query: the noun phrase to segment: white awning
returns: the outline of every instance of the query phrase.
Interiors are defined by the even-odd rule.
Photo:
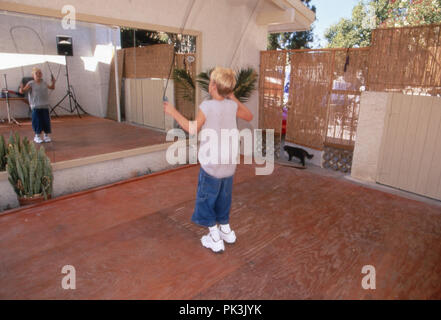
[[[305,31],[311,29],[311,25],[315,20],[315,13],[304,5],[300,0],[265,0],[257,16],[257,23],[260,25],[268,25],[268,32],[273,33],[288,32]]]

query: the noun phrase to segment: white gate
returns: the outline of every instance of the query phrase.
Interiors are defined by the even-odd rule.
[[[377,182],[404,190],[436,199],[441,200],[441,98],[437,97],[414,96],[394,93],[387,107],[384,132],[381,145],[377,175]]]

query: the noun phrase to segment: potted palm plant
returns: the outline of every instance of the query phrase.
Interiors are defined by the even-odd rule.
[[[44,147],[41,147],[37,150],[34,144],[29,142],[26,136],[22,141],[17,133],[15,137],[11,136],[8,146],[6,169],[8,173],[8,179],[17,195],[20,205],[26,205],[36,203],[50,198],[52,193],[53,177],[50,161],[45,152]]]
[[[258,75],[253,68],[243,68],[236,72],[236,85],[234,89],[234,93],[236,97],[239,101],[243,103],[247,102],[253,92],[256,88],[256,84]],[[203,72],[198,75],[197,80],[202,89],[207,93],[210,79],[211,72],[215,69],[211,69],[206,72]]]
[[[236,72],[236,86],[234,90],[234,93],[237,99],[243,103],[247,102],[253,92],[256,88],[256,84],[258,76],[256,72],[253,68],[242,68]],[[193,79],[187,71],[183,69],[175,69],[174,74],[174,80],[188,90],[188,94],[184,98],[189,96],[189,101],[194,101],[194,97],[195,83]],[[208,93],[208,87],[210,79],[210,75],[213,69],[201,73],[196,77],[196,81],[200,86],[202,90]]]

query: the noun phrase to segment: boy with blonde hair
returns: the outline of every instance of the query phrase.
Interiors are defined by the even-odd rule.
[[[221,130],[237,130],[237,117],[250,122],[254,117],[246,106],[241,103],[234,95],[234,89],[236,85],[236,79],[234,70],[218,67],[212,71],[210,76],[209,91],[212,99],[202,102],[195,120],[197,132],[207,130],[216,131],[218,139],[217,144],[210,139],[201,140],[198,158],[201,165],[198,182],[197,195],[192,221],[197,224],[209,228],[209,233],[201,238],[202,245],[217,253],[225,250],[224,242],[231,244],[236,242],[236,236],[229,226],[229,217],[232,199],[233,178],[236,168],[235,155],[231,154],[230,161],[226,162],[221,157]],[[190,131],[190,122],[168,102],[164,102],[164,111],[173,117],[186,132]],[[203,150],[218,146],[218,161],[210,161],[209,157]],[[194,135],[196,132],[189,132]]]
[[[29,101],[32,111],[32,125],[35,135],[34,140],[36,143],[51,142],[51,139],[49,135],[51,132],[51,127],[49,111],[49,100],[48,89],[55,90],[55,80],[53,76],[51,76],[51,85],[47,85],[45,81],[42,80],[43,75],[41,69],[34,67],[32,73],[34,80],[29,81],[24,88],[21,83],[19,91],[22,94],[29,91]],[[44,132],[44,136],[42,140],[40,136],[41,132]]]

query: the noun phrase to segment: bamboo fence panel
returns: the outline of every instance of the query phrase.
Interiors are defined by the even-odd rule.
[[[264,129],[274,129],[277,136],[281,134],[282,124],[283,101],[286,60],[287,54],[283,51],[263,51],[261,53],[259,87],[259,128]]]
[[[174,64],[175,68],[185,69],[188,73],[189,72],[192,77],[196,77],[196,55],[193,53],[186,53],[184,54],[180,53],[176,53],[175,56],[175,62]]]
[[[363,49],[355,49],[353,50],[347,50],[335,51],[334,56],[332,85],[331,86],[331,93],[329,98],[327,122],[327,131],[324,144],[350,147],[349,149],[353,148],[355,144],[360,104],[360,98],[362,90],[366,88],[368,75],[369,50]]]
[[[125,54],[124,65],[124,78],[160,78],[164,79],[168,78],[170,71],[170,67],[173,61],[174,49],[172,45],[164,44],[158,44],[160,45],[155,45],[140,47],[128,48],[124,49]]]
[[[441,25],[429,25],[427,26],[396,28],[380,29],[373,30],[372,37],[371,53],[369,59],[369,77],[368,81],[370,90],[375,91],[394,91],[413,94],[436,95],[441,94],[441,50],[439,49],[441,42]]]
[[[191,120],[195,120],[195,98],[193,92],[193,101],[189,101],[189,99],[184,96],[191,96],[192,93],[184,86],[180,84],[175,82],[175,106],[187,119]],[[185,69],[190,74],[193,79],[197,78],[196,77],[196,65],[195,54],[191,53],[186,54],[175,54],[175,61],[174,68]]]
[[[330,83],[332,78],[332,62],[333,52],[324,50],[322,51],[302,51],[296,52],[294,49],[291,53],[291,68],[288,117],[287,124],[286,141],[291,141],[297,144],[319,150],[323,150],[323,146],[326,124]]]

